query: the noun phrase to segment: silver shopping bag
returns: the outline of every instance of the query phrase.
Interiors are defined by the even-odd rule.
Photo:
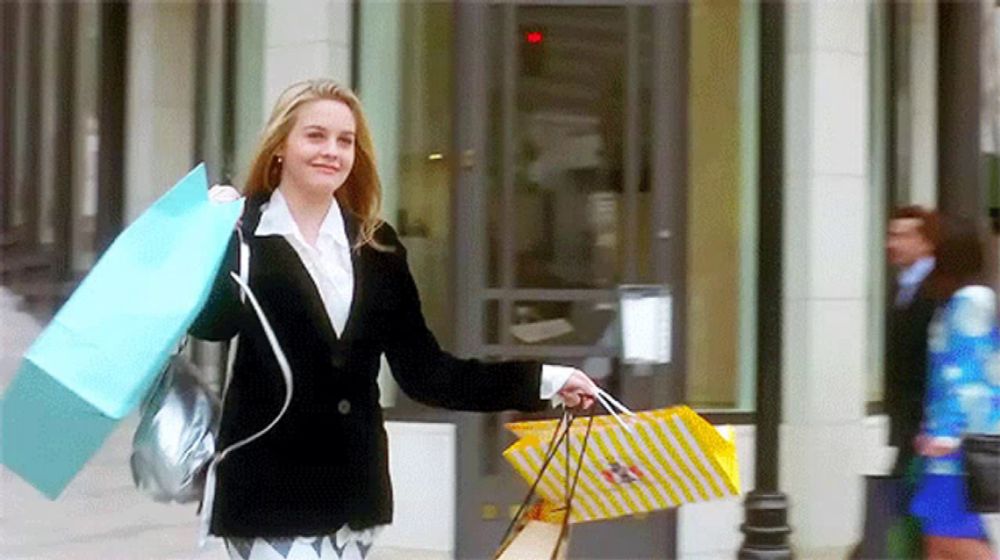
[[[157,501],[185,503],[199,501],[202,496],[208,467],[216,451],[216,435],[220,414],[220,402],[213,392],[202,382],[195,367],[181,352],[173,355],[158,383],[141,408],[141,421],[134,435],[130,463],[133,479],[137,488]]]

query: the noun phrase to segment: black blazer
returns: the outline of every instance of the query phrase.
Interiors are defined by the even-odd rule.
[[[898,288],[893,290],[887,323],[886,364],[884,383],[884,403],[890,422],[889,444],[899,448],[893,473],[902,475],[914,453],[913,440],[919,433],[922,417],[927,375],[928,329],[937,304],[926,295],[926,280],[919,288],[909,304],[900,308],[893,305]]]
[[[219,466],[211,533],[222,536],[303,536],[331,534],[347,522],[354,530],[392,522],[392,499],[388,468],[387,441],[376,380],[383,352],[399,385],[413,399],[434,406],[465,410],[492,411],[508,409],[543,410],[546,403],[539,398],[540,364],[532,362],[487,363],[458,359],[442,351],[424,322],[417,290],[407,264],[405,251],[392,227],[385,225],[378,229],[375,239],[393,250],[385,253],[368,246],[351,252],[356,288],[342,338],[336,335],[314,284],[295,251],[282,236],[254,236],[264,198],[249,199],[240,226],[250,249],[249,282],[289,361],[294,377],[293,397],[287,415],[265,436],[229,455]],[[240,334],[232,378],[225,399],[219,437],[221,448],[259,431],[278,414],[286,393],[278,364],[252,309],[242,304],[228,271],[237,271],[238,242],[234,236],[208,302],[190,331],[196,337],[219,341]],[[359,219],[344,211],[345,225],[352,246],[358,235]]]

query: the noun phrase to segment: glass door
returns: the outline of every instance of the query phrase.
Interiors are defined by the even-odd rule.
[[[459,154],[455,198],[457,317],[456,342],[460,352],[492,359],[528,358],[583,368],[635,410],[663,406],[682,400],[683,232],[685,171],[683,147],[670,152],[669,145],[684,146],[683,119],[686,100],[685,68],[670,63],[684,60],[685,7],[634,3],[579,5],[469,1],[456,4],[456,148]],[[519,500],[524,489],[499,454],[512,441],[502,425],[519,416],[503,414],[460,421],[458,557],[481,557],[498,542],[510,506]],[[623,364],[620,347],[619,289],[629,284],[666,287],[674,301],[670,364],[640,367]],[[599,558],[662,558],[674,555],[673,514],[661,512],[640,521],[630,519],[590,524],[574,533],[571,555]]]

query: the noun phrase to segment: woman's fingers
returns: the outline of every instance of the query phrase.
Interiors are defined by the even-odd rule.
[[[584,373],[579,370],[575,370],[561,390],[560,394],[567,408],[578,412],[590,409],[594,404],[596,400],[597,388],[596,384]]]
[[[579,394],[574,391],[567,391],[561,395],[562,398],[565,404],[568,408],[575,408],[579,406],[581,401]]]

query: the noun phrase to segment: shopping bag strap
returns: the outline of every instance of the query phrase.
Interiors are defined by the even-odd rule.
[[[559,445],[565,443],[566,461],[566,472],[565,513],[562,519],[559,538],[549,560],[554,560],[561,548],[565,535],[568,530],[569,520],[572,513],[572,500],[579,478],[593,423],[593,415],[589,416],[587,427],[582,442],[575,473],[571,473],[570,462],[571,456],[569,435],[572,424],[575,418],[569,411],[565,411],[557,424],[548,445],[544,460],[530,488],[511,521],[501,541],[497,556],[503,553],[513,540],[515,529],[526,513],[532,498],[537,493],[537,488],[550,464],[557,453]]]
[[[251,304],[256,313],[281,370],[286,386],[285,400],[277,416],[266,426],[254,434],[229,446],[218,455],[216,462],[220,461],[233,451],[246,445],[256,440],[272,429],[282,418],[289,408],[292,398],[293,382],[291,370],[286,356],[279,344],[276,336],[258,301],[253,292],[245,280],[233,272],[229,272],[232,279],[237,282]]]
[[[552,433],[543,462],[533,482],[515,514],[512,518],[505,532],[495,557],[499,557],[507,548],[513,540],[516,527],[523,517],[549,465],[557,452],[558,446],[567,438],[572,420],[569,411],[564,411]],[[563,531],[560,530],[560,537]],[[568,513],[565,519],[568,519]]]
[[[575,473],[573,473],[572,482],[569,481],[570,477],[570,441],[568,437],[569,429],[568,425],[564,436],[566,459],[566,493],[565,514],[563,517],[559,536],[556,546],[551,555],[550,560],[555,560],[565,540],[569,527],[569,522],[572,511],[573,499],[582,468],[585,455],[593,423],[593,417],[592,413],[589,417],[586,430],[583,439]],[[568,423],[572,424],[572,418]]]
[[[223,450],[217,451],[208,467],[204,492],[199,512],[201,519],[199,535],[199,546],[204,546],[208,535],[214,501],[216,471],[218,464],[232,452],[249,444],[266,434],[283,418],[290,406],[293,393],[293,380],[290,366],[273,330],[258,301],[249,285],[249,262],[250,252],[241,230],[236,228],[240,244],[240,270],[238,275],[234,272],[230,272],[230,276],[240,288],[242,301],[249,301],[256,314],[279,365],[286,387],[286,392],[284,402],[279,412],[267,426],[250,436],[230,445]],[[237,335],[231,345],[227,369],[228,375],[224,386],[222,403],[233,373],[233,367],[239,336]]]
[[[239,275],[245,285],[249,286],[249,272],[250,250],[243,233],[242,229],[238,224],[235,229],[239,243],[239,252],[238,256],[239,268]],[[228,389],[229,384],[232,378],[233,368],[239,344],[240,337],[238,333],[233,338],[228,348],[227,357],[226,374],[223,380],[222,392],[223,402],[225,393]],[[240,301],[245,304],[246,300],[246,292],[240,289]]]
[[[565,412],[560,418],[549,442],[543,462],[536,476],[525,497],[522,501],[507,530],[505,536],[510,534],[521,516],[525,511],[531,499],[535,494],[538,486],[543,477],[545,472],[555,455],[560,444],[567,439],[569,430],[567,423],[571,425],[572,421],[569,412]]]
[[[239,274],[240,278],[244,284],[249,284],[249,266],[250,252],[249,247],[244,237],[242,229],[238,227],[236,230],[239,241],[240,248],[239,255]],[[246,293],[241,291],[241,301],[246,302]]]
[[[249,301],[257,316],[279,365],[286,387],[285,399],[281,409],[274,419],[266,426],[254,434],[229,446],[217,455],[215,462],[219,462],[232,452],[253,442],[268,432],[280,421],[287,411],[291,403],[293,390],[293,380],[290,366],[286,356],[279,343],[271,325],[249,285],[249,267],[250,251],[247,243],[240,228],[236,228],[240,246],[239,259],[239,275],[230,271],[230,276],[239,286],[243,303]],[[237,335],[232,346],[230,354],[230,362],[234,362],[235,358],[235,349],[238,344],[239,336]],[[233,376],[232,363],[229,364],[229,379]]]
[[[596,399],[621,426],[627,431],[634,433],[633,427],[624,421],[622,415],[629,421],[634,421],[637,417],[635,413],[630,410],[613,397],[610,393],[599,387],[597,387],[595,395]]]

